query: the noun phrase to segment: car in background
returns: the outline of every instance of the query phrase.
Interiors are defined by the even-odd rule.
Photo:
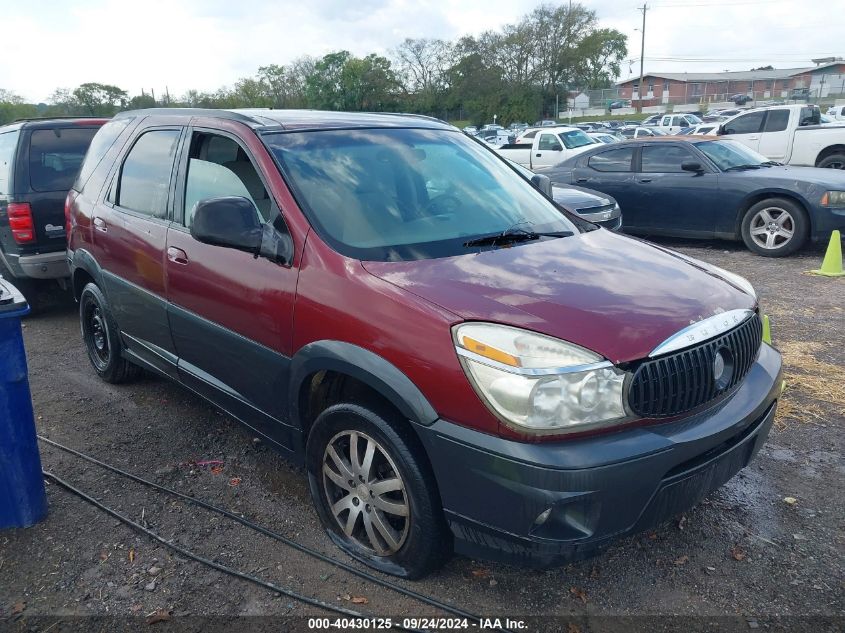
[[[588,135],[589,137],[602,143],[609,144],[619,142],[625,138],[612,132],[589,132]]]
[[[702,122],[702,119],[693,114],[667,114],[662,116],[656,127],[664,131],[668,134],[674,134],[684,128],[690,128]]]
[[[656,114],[650,116],[641,122],[640,125],[645,126],[650,126],[657,125],[660,121],[664,115],[662,114]]]
[[[615,199],[611,196],[573,185],[554,184],[540,170],[536,173],[509,159],[505,159],[513,168],[557,203],[585,220],[614,231],[618,231],[622,226],[621,210]]]
[[[475,126],[466,126],[461,130],[465,133],[469,135],[473,136],[477,135],[479,131],[477,127]]]
[[[592,139],[583,131],[575,127],[563,126],[540,128],[530,140],[523,137],[522,143],[508,143],[497,148],[496,152],[505,158],[512,160],[532,170],[544,167],[549,167],[586,150],[597,142]]]
[[[645,137],[653,137],[658,135],[653,127],[633,126],[626,126],[617,131],[625,138],[628,139],[633,139]]]
[[[528,128],[528,124],[523,122],[512,122],[508,127],[508,129],[514,132],[519,132]]]
[[[535,124],[531,127],[550,127],[559,125],[556,121],[552,120],[542,120],[534,123]]]
[[[834,120],[839,121],[845,121],[845,105],[835,105],[828,108],[826,115]]]
[[[808,241],[828,240],[833,229],[845,230],[845,174],[831,170],[783,166],[728,138],[664,137],[595,148],[544,172],[555,183],[574,184],[612,195],[624,209],[623,230],[633,233],[701,238],[742,239],[750,250],[760,255],[778,257],[794,253]]]
[[[65,252],[66,244],[65,199],[78,173],[84,157],[94,136],[107,120],[100,118],[46,118],[24,120],[0,127],[0,274],[20,290],[35,311],[40,307],[39,291],[44,284],[56,282],[64,286],[69,273]]]
[[[170,378],[234,417],[303,469],[319,520],[335,545],[364,565],[407,579],[420,578],[443,564],[452,552],[545,569],[597,553],[620,537],[650,529],[686,511],[749,464],[764,444],[774,421],[783,377],[781,355],[764,340],[757,295],[748,280],[710,264],[600,228],[554,204],[481,144],[447,124],[427,117],[264,109],[236,111],[163,108],[119,113],[129,124],[112,145],[83,165],[90,175],[67,196],[71,228],[68,249],[84,347],[93,372],[106,383],[121,383],[138,376],[141,367]]]
[[[752,96],[745,94],[734,94],[729,99],[737,105],[744,105],[755,100]]]
[[[716,135],[718,130],[719,124],[717,120],[712,122],[704,122],[690,129],[687,133],[687,135]]]
[[[615,100],[608,103],[608,110],[612,110],[624,108],[629,107],[629,102],[625,100]]]

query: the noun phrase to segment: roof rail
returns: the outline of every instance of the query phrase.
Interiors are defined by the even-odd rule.
[[[165,116],[169,115],[190,116],[203,116],[220,118],[233,120],[255,124],[262,124],[261,120],[242,113],[224,109],[163,107],[165,108],[148,108],[122,111],[116,114],[114,118],[122,118],[128,116]]]
[[[97,115],[58,115],[56,116],[46,116],[24,117],[15,119],[9,123],[17,123],[33,121],[60,120],[68,120],[91,119],[93,120],[108,119],[112,117],[106,115],[101,116]]]

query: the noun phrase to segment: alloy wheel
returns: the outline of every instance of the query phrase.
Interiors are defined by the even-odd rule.
[[[757,212],[751,219],[749,230],[751,238],[760,248],[771,250],[780,248],[792,240],[795,233],[795,221],[792,215],[786,210],[780,207],[767,207]]]
[[[409,499],[401,475],[384,447],[372,437],[359,431],[344,431],[337,434],[329,441],[324,452],[322,468],[324,488],[330,510],[342,532],[353,542],[378,556],[390,556],[400,550],[407,536],[411,522]]]

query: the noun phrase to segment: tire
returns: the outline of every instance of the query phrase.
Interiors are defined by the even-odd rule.
[[[106,382],[116,384],[130,381],[141,375],[142,369],[122,357],[123,348],[118,329],[109,309],[107,301],[98,286],[93,283],[89,283],[83,288],[79,301],[81,331],[89,359],[99,377]]]
[[[451,533],[446,525],[435,480],[421,446],[411,430],[388,411],[381,412],[357,404],[342,403],[333,405],[322,412],[313,424],[306,447],[306,457],[311,495],[318,514],[331,539],[343,550],[360,561],[382,572],[410,579],[420,578],[442,565],[452,551]],[[351,457],[353,442],[358,459],[353,467]],[[366,466],[370,447],[373,455]],[[336,515],[333,509],[341,505]]]
[[[845,153],[835,153],[827,156],[818,163],[816,167],[823,168],[828,168],[845,170]]]
[[[770,257],[781,257],[794,253],[804,245],[809,235],[809,221],[805,210],[795,202],[784,198],[771,198],[760,201],[749,208],[743,217],[741,225],[742,238],[749,250],[759,255]]]

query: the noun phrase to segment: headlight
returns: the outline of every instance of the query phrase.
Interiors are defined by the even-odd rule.
[[[740,275],[726,270],[714,265],[709,264],[711,270],[724,278],[757,300],[757,294],[752,284],[747,279]]]
[[[595,353],[570,343],[517,328],[487,323],[464,323],[453,328],[453,337],[460,360],[472,384],[484,402],[505,423],[522,430],[559,433],[575,432],[618,423],[628,417],[623,400],[624,373]]]
[[[845,206],[845,191],[826,191],[821,198],[821,202],[822,206],[839,207]]]

